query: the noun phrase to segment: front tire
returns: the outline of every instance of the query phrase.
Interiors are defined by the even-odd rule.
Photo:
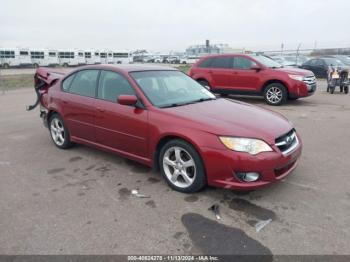
[[[179,192],[186,193],[193,193],[198,191],[204,188],[207,182],[203,163],[200,156],[193,146],[186,142],[177,138],[166,143],[161,150],[159,156],[159,164],[162,176],[163,176],[170,187],[175,190]]]
[[[277,106],[282,105],[282,104],[286,103],[288,96],[287,90],[285,86],[283,84],[279,83],[271,83],[265,88],[264,93],[264,97],[267,104]]]
[[[70,135],[68,130],[61,117],[57,114],[53,114],[50,118],[49,123],[49,128],[52,140],[57,147],[61,149],[66,149],[72,146],[72,144],[70,140]]]

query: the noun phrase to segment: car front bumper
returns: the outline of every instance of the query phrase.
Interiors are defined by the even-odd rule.
[[[310,96],[314,94],[317,88],[317,84],[315,83],[311,84],[307,84],[303,82],[299,81],[292,81],[294,82],[292,86],[288,91],[289,91],[289,97],[291,98],[295,98],[306,97]]]
[[[204,159],[207,174],[208,184],[214,186],[237,190],[251,190],[260,188],[281,180],[287,176],[297,167],[302,151],[302,146],[300,138],[299,136],[299,144],[293,151],[286,155],[282,154],[277,147],[273,146],[273,152],[265,152],[254,156],[247,153],[243,153],[226,150],[222,150],[207,148],[202,148],[202,155]],[[244,182],[236,175],[243,172],[254,172],[259,173],[260,176],[258,180],[254,182]]]

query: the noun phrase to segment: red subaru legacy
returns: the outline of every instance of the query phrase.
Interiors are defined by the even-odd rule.
[[[124,65],[117,66],[109,65],[98,65],[82,67],[68,74],[61,74],[50,69],[38,68],[35,77],[35,89],[38,95],[38,101],[30,109],[40,103],[40,114],[49,130],[53,142],[58,148],[65,149],[76,143],[83,144],[105,150],[159,169],[169,186],[180,192],[195,192],[207,185],[243,190],[255,189],[283,179],[297,166],[302,147],[300,138],[290,122],[279,114],[241,102],[218,98],[187,75],[175,69],[150,66]]]

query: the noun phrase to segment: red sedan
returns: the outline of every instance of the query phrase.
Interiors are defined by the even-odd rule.
[[[69,148],[73,143],[79,143],[105,150],[159,169],[169,186],[180,192],[195,192],[207,185],[211,185],[239,190],[249,190],[261,187],[286,177],[296,166],[301,153],[301,140],[290,122],[279,114],[241,102],[218,98],[194,80],[175,69],[160,67],[129,65],[122,66],[104,65],[82,67],[66,75],[55,72],[51,69],[39,68],[35,76],[35,89],[38,95],[38,102],[29,109],[40,103],[40,114],[49,130],[54,144],[61,149]]]

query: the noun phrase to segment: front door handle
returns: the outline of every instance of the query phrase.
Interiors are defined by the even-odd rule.
[[[101,108],[102,107],[97,107],[97,110],[100,112],[105,112],[105,109]]]

